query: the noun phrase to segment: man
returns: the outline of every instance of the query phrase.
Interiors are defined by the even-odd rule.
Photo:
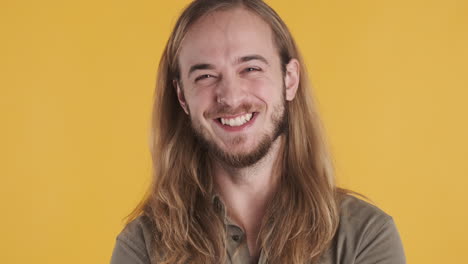
[[[147,196],[134,212],[128,224],[117,239],[111,263],[361,263],[406,263],[400,239],[392,218],[377,208],[348,194],[335,186],[332,169],[311,97],[305,69],[298,50],[286,26],[274,11],[260,0],[196,0],[189,5],[178,20],[165,49],[160,63],[154,108],[153,150],[154,178]]]

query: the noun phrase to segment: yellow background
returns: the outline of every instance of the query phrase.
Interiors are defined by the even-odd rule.
[[[50,1],[26,1],[0,0],[0,145],[1,149],[0,182],[0,259],[2,263],[108,263],[116,236],[122,227],[122,220],[140,199],[149,181],[151,166],[147,143],[152,95],[158,61],[166,40],[180,10],[189,1]],[[266,1],[277,10],[290,27],[305,57],[336,162],[339,184],[369,196],[376,204],[394,217],[401,233],[409,263],[463,263],[468,249],[468,160],[468,101],[468,0],[395,0],[375,1],[315,0],[309,1]]]

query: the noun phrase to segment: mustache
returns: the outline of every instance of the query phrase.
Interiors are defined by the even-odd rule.
[[[218,118],[222,116],[232,116],[244,113],[248,113],[255,112],[257,111],[255,110],[260,108],[250,103],[242,103],[242,104],[234,108],[228,105],[218,105],[214,108],[205,113],[205,117],[208,118],[212,119],[214,118]]]

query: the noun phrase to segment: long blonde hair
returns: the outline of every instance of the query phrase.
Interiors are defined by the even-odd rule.
[[[280,188],[275,194],[269,205],[262,224],[260,235],[263,253],[267,258],[269,263],[298,263],[315,262],[328,247],[336,231],[339,220],[338,204],[343,190],[335,186],[333,169],[320,122],[311,93],[311,89],[303,61],[296,45],[287,27],[275,11],[261,0],[196,0],[189,5],[180,16],[170,37],[160,60],[153,112],[151,146],[154,170],[152,183],[145,197],[129,217],[128,222],[142,214],[149,218],[154,226],[154,251],[151,258],[154,263],[223,263],[226,259],[226,234],[223,209],[213,203],[214,185],[209,156],[198,143],[190,127],[190,120],[179,105],[172,82],[179,78],[178,56],[183,38],[194,22],[210,12],[233,9],[241,7],[256,14],[270,25],[283,67],[293,58],[298,59],[301,66],[300,83],[295,99],[285,105],[289,120],[283,152]]]

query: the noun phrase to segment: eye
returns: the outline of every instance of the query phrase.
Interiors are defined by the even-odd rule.
[[[209,78],[214,77],[213,75],[209,74],[205,74],[198,76],[195,80],[195,82],[201,80]]]
[[[244,70],[246,72],[261,71],[261,69],[256,67],[249,67]]]

